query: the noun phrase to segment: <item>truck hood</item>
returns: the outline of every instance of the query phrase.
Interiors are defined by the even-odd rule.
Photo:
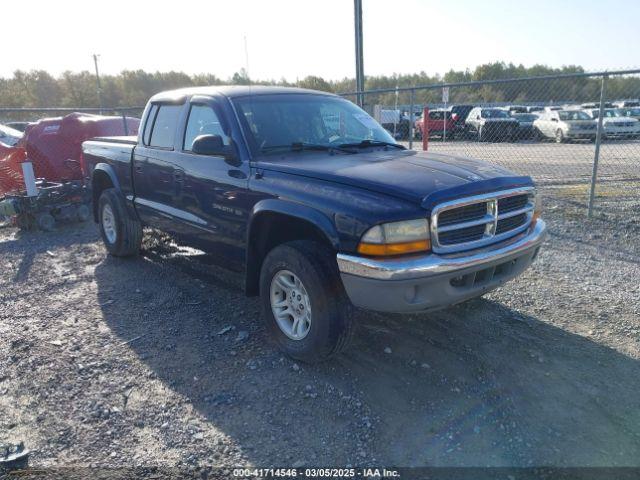
[[[392,196],[420,204],[427,209],[435,202],[467,195],[484,193],[500,189],[531,185],[533,181],[528,177],[517,176],[502,167],[472,159],[425,152],[376,150],[355,154],[339,154],[331,155],[324,153],[307,152],[291,155],[262,157],[255,165],[259,169],[275,171],[338,183],[365,189]]]

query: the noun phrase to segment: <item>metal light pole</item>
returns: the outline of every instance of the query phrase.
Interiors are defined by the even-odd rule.
[[[593,211],[598,168],[603,131],[604,103],[605,103],[606,89],[608,76],[606,73],[602,78],[597,127],[593,165],[588,204],[588,216],[590,219],[593,215]]]
[[[358,92],[357,99],[358,105],[362,107],[364,104],[364,96],[362,93],[364,90],[364,77],[363,54],[363,43],[362,20],[362,0],[354,0],[355,37],[356,74],[356,91]]]
[[[94,63],[95,67],[96,79],[97,93],[100,110],[99,109],[100,114],[103,114],[102,93],[98,65],[98,59],[99,55],[97,54],[93,54]]]

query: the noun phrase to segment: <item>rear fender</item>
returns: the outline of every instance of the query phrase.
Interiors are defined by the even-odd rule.
[[[112,166],[106,163],[97,163],[91,174],[91,185],[93,204],[94,221],[98,222],[98,201],[103,190],[107,188],[114,188],[125,204],[127,212],[132,220],[139,220],[138,216],[133,204],[132,199],[127,199],[123,192],[117,176]]]

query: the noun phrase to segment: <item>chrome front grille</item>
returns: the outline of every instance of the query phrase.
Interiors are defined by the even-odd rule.
[[[436,206],[432,212],[430,225],[432,249],[437,253],[450,253],[477,248],[504,240],[527,229],[531,223],[535,206],[535,191],[533,187],[526,187],[465,198],[444,203]]]

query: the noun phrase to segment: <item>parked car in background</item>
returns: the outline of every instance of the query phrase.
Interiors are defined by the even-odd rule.
[[[619,108],[640,107],[640,100],[636,99],[637,100],[622,100],[614,102],[613,101],[613,106]]]
[[[459,105],[453,105],[448,108],[451,114],[454,121],[454,137],[465,133],[466,127],[466,119],[469,113],[475,106],[467,104],[461,104]]]
[[[430,109],[427,121],[427,125],[430,137],[433,136],[444,137],[446,133],[446,138],[453,138],[455,134],[455,119],[456,115],[451,113],[449,110],[439,109],[431,110]],[[422,138],[425,126],[424,123],[424,116],[422,116],[414,123],[414,130],[417,138]]]
[[[587,103],[582,103],[579,108],[586,109],[599,109],[601,103],[597,102],[585,102]],[[603,108],[614,108],[614,105],[610,102],[604,102],[603,106],[605,107]]]
[[[184,244],[215,253],[222,266],[243,273],[245,294],[259,297],[267,330],[286,354],[306,362],[320,361],[348,347],[355,321],[351,305],[372,310],[410,313],[446,307],[485,294],[521,274],[535,259],[546,234],[533,181],[493,164],[445,155],[407,150],[396,142],[372,117],[347,99],[323,92],[279,87],[192,87],[158,94],[149,100],[138,137],[98,138],[82,143],[94,202],[94,213],[107,251],[113,256],[133,256],[139,253],[144,225],[175,235]]]
[[[518,127],[514,134],[513,138],[517,140],[524,139],[529,139],[534,138],[536,134],[536,130],[534,126],[534,121],[539,118],[538,115],[531,113],[513,113],[513,111],[510,115],[518,121]]]
[[[466,126],[467,134],[477,137],[477,141],[503,141],[513,139],[519,127],[519,123],[515,118],[511,117],[507,111],[497,108],[490,108],[476,107],[470,111],[466,121]]]
[[[20,140],[23,136],[23,132],[17,130],[8,126],[4,125],[0,125],[0,142],[8,146],[15,146]]]
[[[505,107],[500,107],[502,108],[510,113],[528,113],[527,107],[522,105],[510,105]]]
[[[544,111],[544,107],[542,106],[535,105],[533,106],[527,106],[527,113],[535,113]]]
[[[634,118],[638,120],[640,120],[640,107],[626,107],[624,108],[620,108],[619,110],[622,116],[627,117]]]
[[[603,133],[604,137],[609,139],[618,138],[635,138],[640,136],[640,122],[635,118],[624,116],[620,109],[608,108],[603,110]],[[599,117],[599,108],[582,110],[590,117],[596,121]]]
[[[413,112],[413,115],[408,111],[402,111],[400,119],[397,129],[397,137],[400,139],[405,139],[409,138],[410,132],[410,125],[415,123],[422,116],[422,112]]]
[[[21,132],[25,131],[27,126],[31,124],[32,122],[17,121],[15,122],[9,122],[5,124],[5,125]]]
[[[562,110],[558,111],[548,111],[543,113],[539,118],[534,121],[534,127],[539,135],[544,138],[554,139],[558,143],[580,139],[595,140],[596,134],[596,124],[591,117],[581,110]]]
[[[398,136],[401,117],[401,113],[400,110],[394,109],[385,109],[380,106],[375,105],[374,110],[374,118],[392,135]]]

